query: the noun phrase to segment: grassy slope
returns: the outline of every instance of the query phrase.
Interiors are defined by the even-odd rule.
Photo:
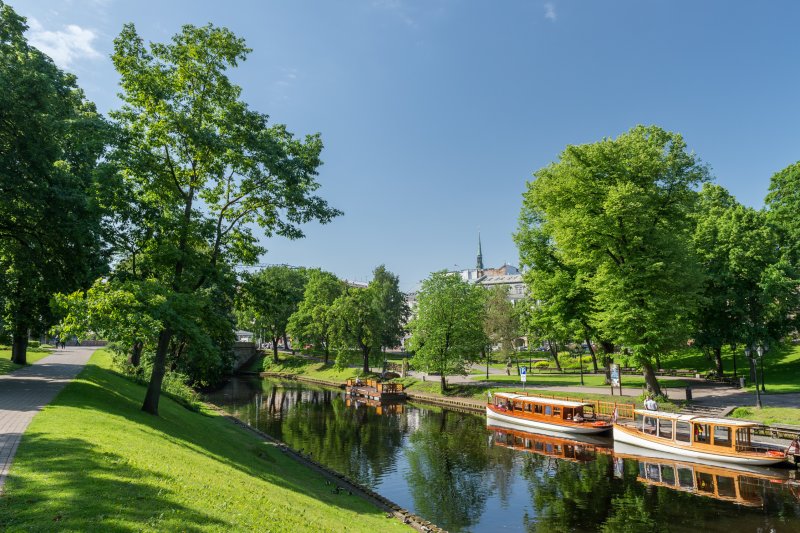
[[[787,424],[800,426],[800,409],[792,408],[767,407],[760,409],[749,407],[739,407],[732,412],[731,417],[761,422],[767,424]]]
[[[15,364],[10,361],[11,357],[11,350],[0,350],[0,374],[5,374],[23,366]],[[49,351],[34,352],[30,351],[26,354],[27,362],[31,364],[45,357],[49,356],[53,352]]]
[[[407,530],[402,526],[365,501],[345,493],[335,494],[321,476],[283,455],[280,451],[212,412],[193,413],[162,396],[158,418],[139,411],[144,388],[108,371],[109,355],[99,350],[77,380],[66,387],[56,400],[34,419],[23,437],[0,503],[0,530],[143,531],[348,531]]]

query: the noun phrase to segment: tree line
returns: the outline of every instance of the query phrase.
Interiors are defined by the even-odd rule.
[[[222,27],[186,25],[167,43],[146,43],[129,23],[114,40],[112,61],[120,77],[120,107],[103,117],[76,84],[75,77],[60,70],[50,58],[27,43],[25,19],[0,0],[0,186],[5,200],[0,204],[0,296],[2,331],[12,341],[14,362],[24,364],[28,336],[51,332],[62,337],[91,331],[111,340],[129,372],[149,382],[142,409],[156,415],[164,376],[169,372],[194,385],[216,384],[230,366],[239,279],[234,266],[254,264],[264,251],[252,230],[258,226],[266,236],[303,237],[302,225],[313,220],[325,224],[342,214],[316,194],[323,145],[319,133],[297,138],[282,124],[271,124],[266,115],[250,108],[228,75],[250,52],[243,39]]]
[[[399,278],[382,265],[374,269],[372,281],[365,287],[352,285],[321,269],[308,269],[277,265],[244,276],[237,302],[237,314],[240,326],[271,342],[274,362],[278,362],[278,345],[282,340],[287,345],[289,336],[294,346],[307,347],[323,355],[325,364],[329,363],[331,353],[335,354],[335,364],[340,368],[358,362],[364,373],[368,373],[371,366],[381,364],[384,350],[400,345],[405,332],[404,327],[410,313],[404,296],[399,287]]]

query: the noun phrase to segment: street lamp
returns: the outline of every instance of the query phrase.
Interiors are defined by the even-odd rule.
[[[760,363],[761,369],[761,391],[766,392],[764,383],[765,375],[763,364],[763,354],[769,349],[765,346],[759,344],[757,351]]]
[[[575,348],[575,352],[578,356],[579,360],[580,378],[581,387],[582,386],[584,386],[583,370],[582,365],[582,359],[583,353],[582,348],[579,346]]]
[[[758,379],[757,371],[757,367],[755,363],[752,359],[753,352],[749,346],[745,346],[745,354],[748,359],[750,359],[750,362],[755,373],[755,381],[756,403],[756,407],[760,409],[762,406],[760,395]],[[763,347],[759,346],[759,350],[763,355]]]

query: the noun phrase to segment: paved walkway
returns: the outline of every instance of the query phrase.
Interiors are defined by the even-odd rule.
[[[0,375],[0,493],[22,435],[36,413],[53,400],[63,387],[81,371],[97,347],[68,347],[40,360],[33,364],[4,375]]]

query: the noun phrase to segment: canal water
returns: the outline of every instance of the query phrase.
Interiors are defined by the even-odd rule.
[[[795,472],[782,469],[747,473],[644,457],[629,449],[615,452],[609,439],[578,442],[495,427],[487,429],[485,416],[419,404],[379,407],[353,403],[341,390],[293,382],[239,378],[207,398],[240,419],[335,470],[342,473],[439,526],[453,532],[527,531],[532,532],[587,531],[657,532],[661,531],[776,532],[800,532],[800,481],[794,481]]]

